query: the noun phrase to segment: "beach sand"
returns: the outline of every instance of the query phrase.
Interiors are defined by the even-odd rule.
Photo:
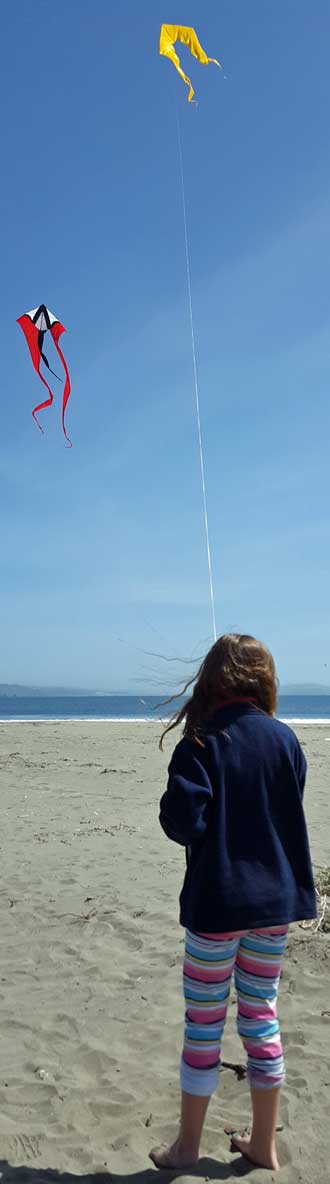
[[[158,727],[153,724],[61,723],[1,724],[0,745],[2,848],[0,1000],[0,1167],[3,1181],[45,1184],[51,1171],[80,1178],[111,1172],[113,1183],[150,1184],[156,1173],[147,1159],[150,1147],[174,1137],[178,1110],[178,1063],[182,1032],[181,969],[183,933],[178,924],[178,895],[184,869],[184,852],[167,841],[158,825],[158,801],[165,784],[170,745],[163,757],[157,750]],[[281,988],[280,1015],[287,1062],[279,1138],[283,1184],[326,1184],[330,1178],[330,936],[310,934],[297,926],[291,933]],[[245,1124],[249,1116],[248,1087],[231,1069],[223,1069],[220,1091],[210,1106],[198,1175],[203,1179],[235,1180],[249,1171],[243,1159],[230,1153],[224,1126]],[[314,864],[330,864],[330,725],[297,727],[310,764],[306,803]],[[235,1003],[230,1004],[223,1049],[224,1061],[244,1065],[244,1054],[235,1030]],[[273,1179],[272,1174],[255,1168],[248,1173],[254,1184]]]

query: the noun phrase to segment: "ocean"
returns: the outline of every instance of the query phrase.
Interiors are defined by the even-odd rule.
[[[90,696],[28,696],[0,696],[0,722],[63,720],[77,720],[140,721],[157,720],[168,717],[172,710],[170,706],[159,707],[161,697],[150,696],[106,695],[92,695]],[[279,697],[278,717],[289,722],[330,722],[330,695],[284,695]]]

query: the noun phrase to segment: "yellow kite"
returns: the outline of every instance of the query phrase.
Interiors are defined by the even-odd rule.
[[[188,46],[191,53],[201,64],[207,65],[213,63],[222,68],[219,62],[215,59],[208,57],[201,46],[194,28],[177,25],[169,25],[163,24],[161,27],[159,49],[160,54],[169,58],[172,62],[180,75],[189,88],[188,102],[192,101],[195,94],[191,81],[183,71],[181,67],[180,60],[175,49],[175,42],[178,41]]]

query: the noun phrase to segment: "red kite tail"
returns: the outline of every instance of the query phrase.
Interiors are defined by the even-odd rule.
[[[21,327],[27,342],[33,365],[41,381],[47,389],[49,394],[49,398],[34,408],[32,412],[32,415],[40,431],[44,434],[44,431],[37,418],[37,412],[52,404],[53,400],[53,395],[50,387],[40,371],[41,355],[38,340],[38,329],[27,315],[22,315],[17,322]]]
[[[51,327],[51,333],[56,348],[65,372],[65,384],[62,403],[62,425],[64,434],[69,446],[72,447],[72,443],[67,433],[65,423],[65,414],[67,405],[71,391],[71,386],[69,373],[66,361],[59,344],[59,339],[62,333],[66,331],[63,325],[57,321]]]
[[[37,418],[37,413],[41,410],[51,405],[53,401],[53,394],[47,382],[44,378],[42,374],[38,371],[40,379],[46,387],[49,393],[49,398],[34,408],[32,412],[32,416],[34,419],[40,431],[44,434],[44,430],[41,426]]]

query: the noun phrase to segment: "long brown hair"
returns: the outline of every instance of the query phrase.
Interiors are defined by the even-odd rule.
[[[232,633],[222,636],[212,647],[206,656],[196,676],[185,687],[181,693],[185,695],[188,689],[194,684],[193,692],[169,723],[163,733],[159,744],[162,750],[164,736],[184,721],[183,735],[201,744],[206,722],[212,715],[222,701],[245,698],[252,700],[258,708],[270,715],[275,715],[277,700],[277,681],[275,665],[272,655],[266,647],[252,636]]]

